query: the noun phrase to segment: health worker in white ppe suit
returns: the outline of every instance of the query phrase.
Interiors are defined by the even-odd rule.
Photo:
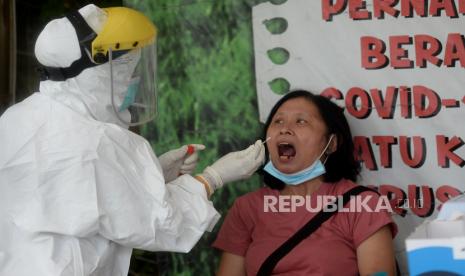
[[[157,158],[148,142],[144,138],[129,131],[129,126],[150,121],[155,113],[155,98],[154,89],[156,28],[144,15],[131,9],[122,7],[102,9],[89,4],[78,11],[48,23],[36,41],[35,55],[43,67],[39,92],[11,107],[0,118],[0,275],[30,276],[77,275],[117,276],[128,274],[130,258],[133,248],[155,251],[189,252],[205,231],[210,230],[220,217],[208,197],[225,183],[250,177],[263,162],[264,150],[260,140],[245,150],[227,154],[194,177],[188,174],[194,170],[202,145],[185,146],[168,152]]]

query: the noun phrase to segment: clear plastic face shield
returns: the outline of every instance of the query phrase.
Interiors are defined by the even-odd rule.
[[[154,119],[157,113],[157,107],[156,70],[157,66],[156,53],[156,43],[152,43],[141,48],[137,48],[127,51],[115,51],[109,47],[108,54],[111,78],[110,76],[111,101],[113,109],[118,119],[123,123],[129,126],[134,126],[146,123]]]

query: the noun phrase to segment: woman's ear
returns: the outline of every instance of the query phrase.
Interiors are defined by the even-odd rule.
[[[328,148],[327,153],[330,154],[334,153],[337,149],[338,142],[338,138],[336,134],[331,134],[330,139],[331,140],[329,145]]]

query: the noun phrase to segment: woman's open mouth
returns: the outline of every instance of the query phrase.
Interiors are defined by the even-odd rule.
[[[282,161],[288,161],[295,157],[296,153],[296,151],[293,145],[285,142],[283,142],[278,144],[278,149],[279,159]]]

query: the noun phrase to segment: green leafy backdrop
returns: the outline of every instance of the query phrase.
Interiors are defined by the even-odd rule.
[[[151,142],[156,153],[159,154],[187,143],[202,143],[208,147],[201,154],[201,161],[198,167],[198,172],[226,153],[245,148],[260,136],[261,126],[258,120],[257,100],[255,87],[251,8],[264,0],[215,0],[205,1],[159,0],[149,1],[133,0],[124,2],[125,5],[140,10],[152,19],[159,29],[158,50],[158,103],[159,113],[156,121],[143,127],[140,132]],[[201,240],[190,253],[184,254],[159,252],[155,253],[135,250],[131,263],[130,275],[214,275],[219,260],[220,252],[210,247],[223,220],[216,225],[214,232],[205,234]],[[260,183],[258,177],[254,176],[250,180],[233,183],[215,193],[212,198],[215,206],[224,217],[236,197],[259,187]]]

